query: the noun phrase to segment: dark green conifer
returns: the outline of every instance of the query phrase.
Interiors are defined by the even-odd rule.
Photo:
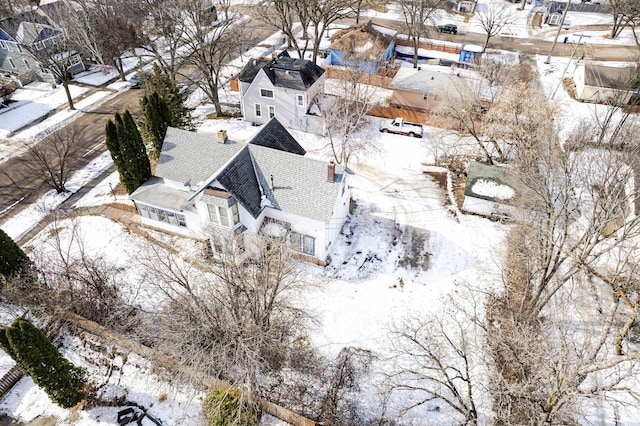
[[[125,110],[123,114],[115,113],[114,117],[115,122],[109,120],[106,126],[106,144],[114,161],[115,166],[119,173],[121,182],[129,194],[134,191],[151,176],[151,169],[145,146],[136,124],[128,110]]]
[[[3,280],[21,271],[30,265],[30,261],[28,257],[20,247],[0,228],[0,280]]]
[[[142,125],[142,134],[146,143],[152,145],[155,157],[158,159],[170,119],[170,113],[167,105],[165,101],[157,92],[153,92],[142,97],[140,101],[141,108],[144,118]]]
[[[183,129],[191,130],[193,127],[191,113],[194,109],[186,107],[187,92],[180,89],[172,79],[165,73],[160,68],[157,64],[154,64],[153,72],[144,78],[147,93],[158,93],[165,102],[167,106],[169,115],[168,126]]]
[[[0,332],[0,345],[16,362],[18,366],[23,372],[31,377],[34,382],[44,390],[53,402],[64,408],[71,408],[80,402],[85,395],[86,372],[81,368],[75,366],[63,357],[57,349],[49,340],[44,333],[27,320],[23,318],[17,318],[11,326],[4,327]]]

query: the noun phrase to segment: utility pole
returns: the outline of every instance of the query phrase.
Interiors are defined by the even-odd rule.
[[[579,36],[579,39],[575,46],[569,59],[564,69],[560,78],[560,80],[552,92],[548,100],[553,99],[557,91],[562,83],[564,79],[564,77],[573,58],[583,37],[590,37],[590,36],[582,34],[575,34]]]
[[[558,38],[562,29],[567,13],[571,5],[571,0],[568,0],[567,6],[563,12],[560,24],[556,33],[556,35],[553,42],[551,47],[547,58],[545,62],[545,64],[549,64],[550,63],[550,59],[553,52],[557,43]]]

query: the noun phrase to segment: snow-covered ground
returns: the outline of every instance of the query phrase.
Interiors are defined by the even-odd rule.
[[[520,10],[521,3],[510,3],[500,0],[478,0],[477,12],[482,13],[488,11],[492,4],[505,5],[510,8],[513,22],[505,26],[498,35],[519,38],[538,38],[546,40],[553,40],[557,30],[557,26],[551,26],[543,23],[540,28],[532,28],[528,26],[532,5],[527,3],[524,10]],[[568,28],[561,31],[562,38],[566,35],[570,35],[576,32],[590,36],[589,43],[600,44],[634,45],[635,41],[631,29],[625,29],[615,41],[607,37],[607,31],[585,31],[583,26],[604,25],[609,25],[613,22],[611,14],[576,12],[571,11],[567,13],[566,20],[571,22]],[[470,18],[464,15],[446,11],[441,11],[433,17],[433,24],[453,23],[457,25],[459,32],[486,33],[476,15]],[[400,6],[395,3],[387,4],[388,11],[383,13],[371,10],[364,11],[362,16],[369,18],[380,18],[392,20],[404,20]]]
[[[323,355],[333,359],[344,346],[355,346],[371,350],[382,360],[374,363],[371,377],[379,377],[390,349],[388,327],[411,312],[429,313],[439,311],[447,296],[464,291],[465,282],[484,288],[498,285],[506,230],[504,226],[476,216],[452,215],[444,189],[423,173],[439,151],[460,142],[449,138],[438,128],[426,128],[427,138],[420,140],[378,132],[378,119],[372,118],[366,137],[372,149],[353,163],[352,193],[357,207],[331,253],[332,263],[325,268],[303,264],[304,273],[322,280],[322,284],[301,295],[301,301],[311,308],[319,324],[312,334],[312,341]],[[87,367],[96,383],[106,383],[105,391],[117,395],[126,392],[128,399],[146,407],[167,425],[197,424],[202,421],[200,414],[201,395],[189,389],[172,388],[155,375],[147,361],[133,354],[124,357],[113,347],[92,353],[77,338],[67,337],[63,351],[73,362]],[[26,377],[0,403],[0,412],[28,421],[38,416],[55,416],[64,424],[92,425],[114,424],[118,407],[101,407],[90,410],[62,410],[51,403],[43,392]],[[94,250],[125,266],[131,266],[127,256],[142,243],[142,238],[128,232],[119,224],[102,217],[80,217],[78,221],[90,250]],[[543,89],[560,110],[572,112],[558,117],[565,135],[583,118],[592,118],[598,107],[573,101],[563,89],[555,91],[568,58],[554,58],[547,65],[541,56],[538,63]],[[0,225],[15,240],[29,230],[68,195],[49,193],[35,207],[25,210]],[[234,139],[247,140],[258,130],[242,120],[203,120],[198,132],[213,133],[224,127]],[[113,198],[109,184],[115,186],[119,177],[114,173],[88,193],[75,207],[115,202],[128,203],[125,197]],[[449,424],[452,418],[445,408],[440,413],[425,407],[413,411],[405,419],[408,424]],[[103,155],[73,177],[69,187],[73,192],[112,164],[108,155]],[[315,135],[291,131],[312,157],[327,159],[326,140]],[[54,117],[15,135],[27,141],[67,120],[63,116]],[[362,405],[374,413],[383,404],[373,386],[364,386]],[[26,114],[36,115],[41,100],[29,91],[18,95]],[[232,76],[252,57],[262,54],[265,48],[256,48],[228,66],[227,75]],[[190,99],[201,119],[211,109],[197,91]],[[143,294],[148,303],[155,300],[150,288],[123,289],[133,303],[135,294]],[[100,91],[77,104],[88,107],[102,101],[110,92]],[[467,31],[478,31],[473,22],[459,22],[452,17],[444,18]],[[596,22],[593,16],[575,18],[569,13],[573,26]],[[105,74],[100,71],[80,77],[97,85]],[[527,36],[526,29],[519,24],[508,30],[522,37]],[[46,229],[29,245],[36,247],[46,241]],[[224,91],[226,102],[238,102],[237,92]],[[0,129],[11,132],[9,122],[0,113]],[[11,365],[6,356],[0,356],[0,370]],[[282,36],[275,34],[260,45],[275,43]],[[401,401],[391,400],[389,410],[398,410]],[[508,197],[499,188],[479,188]],[[398,18],[398,10],[392,7],[386,17]],[[45,86],[31,89],[53,96]],[[112,366],[113,373],[107,381],[106,365]],[[127,83],[118,83],[112,89],[123,89]],[[566,75],[572,75],[574,64],[570,64]],[[98,348],[105,343],[93,342]],[[404,286],[397,286],[401,277]],[[380,98],[389,94],[382,91]]]

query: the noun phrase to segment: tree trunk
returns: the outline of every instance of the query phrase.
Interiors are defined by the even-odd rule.
[[[69,107],[71,110],[75,110],[75,108],[71,94],[69,88],[69,84],[68,80],[65,78],[61,80],[66,94]]]
[[[122,62],[121,58],[114,58],[113,61],[115,67],[119,74],[121,81],[125,81],[126,80],[125,76]]]
[[[413,56],[413,68],[417,68],[418,64],[419,50],[419,39],[414,37],[413,40],[413,51],[414,49]]]

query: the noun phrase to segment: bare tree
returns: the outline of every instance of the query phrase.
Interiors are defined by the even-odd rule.
[[[185,22],[187,26],[184,34],[185,46],[185,58],[183,64],[191,67],[191,74],[182,74],[190,84],[201,89],[215,106],[216,112],[220,117],[223,113],[218,91],[225,82],[223,77],[232,77],[224,75],[225,65],[240,54],[250,35],[248,28],[240,19],[240,14],[232,10],[228,1],[218,4],[217,13],[219,24],[212,27],[214,17],[209,9],[203,9],[201,0],[185,0],[184,5]]]
[[[352,347],[345,347],[340,352],[336,360],[328,369],[329,376],[326,381],[326,391],[322,403],[320,416],[323,425],[358,425],[366,423],[358,411],[360,383],[368,371],[374,356],[370,351]]]
[[[418,54],[420,42],[420,38],[427,37],[429,33],[428,29],[429,25],[433,25],[434,18],[436,17],[438,12],[448,4],[445,0],[400,0],[399,3],[403,16],[403,25],[407,35],[411,41],[413,48],[413,67],[417,69],[418,61]]]
[[[74,25],[73,33],[77,35],[76,42],[81,43],[84,51],[91,52],[104,63],[109,63],[115,66],[123,82],[125,78],[122,60],[122,55],[126,52],[142,45],[142,26],[146,13],[142,3],[130,0],[78,0],[78,6],[74,11],[70,11],[69,23]],[[74,9],[70,5],[68,9]],[[121,13],[126,9],[127,13]]]
[[[160,348],[175,356],[194,370],[194,376],[187,379],[195,384],[202,373],[219,376],[235,384],[253,398],[265,395],[260,381],[287,365],[296,347],[296,341],[304,336],[307,314],[295,306],[291,298],[302,288],[296,265],[287,246],[279,239],[256,236],[241,249],[233,239],[219,240],[221,245],[207,264],[177,258],[176,253],[166,253],[153,246],[149,246],[149,253],[139,259],[147,271],[147,280],[158,289],[166,301],[157,316],[156,329],[151,331],[151,337]]]
[[[72,78],[70,70],[76,65],[77,55],[79,48],[70,36],[68,32],[57,30],[53,36],[33,45],[30,50],[33,55],[42,65],[45,71],[50,73],[53,78],[61,82],[65,90],[68,104],[70,109],[75,109],[69,88],[69,84]]]
[[[538,424],[575,423],[582,416],[584,400],[590,398],[619,407],[627,397],[637,397],[627,382],[639,373],[637,361],[640,351],[624,343],[637,318],[638,275],[635,260],[640,253],[635,241],[640,233],[640,218],[637,214],[638,195],[629,185],[637,179],[639,146],[633,136],[637,131],[637,126],[613,106],[600,120],[586,123],[573,132],[561,150],[550,126],[546,126],[547,135],[537,134],[537,140],[519,139],[516,160],[521,181],[529,191],[524,204],[530,212],[509,232],[507,263],[504,273],[505,291],[489,303],[487,324],[491,353],[494,360],[493,391],[498,424],[507,424],[512,421]],[[541,347],[547,353],[544,364],[539,361]],[[526,133],[527,125],[522,125],[522,132]],[[576,308],[566,312],[567,305]],[[573,312],[582,312],[579,319]]]
[[[281,30],[288,40],[289,46],[294,47],[299,57],[304,59],[310,40],[308,36],[309,16],[309,3],[301,0],[277,0],[267,3],[261,3],[256,6],[259,18],[265,23]],[[296,23],[298,23],[302,26],[304,45],[299,43],[294,30]]]
[[[451,311],[437,313],[433,316],[415,315],[408,316],[401,322],[394,325],[390,335],[395,363],[388,379],[393,391],[407,394],[405,399],[411,403],[402,409],[404,413],[421,406],[443,404],[452,409],[460,424],[473,425],[478,424],[479,410],[476,401],[482,388],[478,370],[482,365],[481,351],[483,338],[483,332],[475,315],[469,316],[457,308]],[[470,308],[476,310],[480,305]],[[476,297],[469,294],[472,299]]]
[[[22,304],[34,311],[55,321],[65,318],[66,313],[71,312],[120,331],[130,331],[137,323],[139,318],[134,308],[124,300],[120,291],[122,284],[122,269],[87,247],[86,237],[83,233],[81,225],[75,217],[66,217],[56,210],[48,234],[48,238],[30,253],[38,274],[25,281],[13,283],[2,290],[4,295],[12,302]]]
[[[183,57],[184,52],[182,52],[186,42],[185,37],[187,26],[183,9],[184,0],[168,0],[164,1],[146,0],[143,7],[148,11],[148,19],[143,26],[144,32],[144,39],[142,48],[149,52],[159,66],[172,80],[176,79]]]
[[[637,23],[640,18],[640,6],[635,0],[610,0],[609,3],[611,13],[613,20],[610,36],[614,39],[618,37],[624,28],[628,26],[635,27],[635,23]]]
[[[483,52],[485,51],[491,38],[497,35],[507,26],[515,23],[518,18],[517,13],[509,3],[503,3],[493,2],[481,8],[476,13],[475,18],[485,31],[486,37],[483,47]]]
[[[313,26],[313,46],[312,61],[316,64],[323,34],[331,24],[341,19],[351,17],[353,11],[352,7],[355,0],[300,0],[306,2],[308,10],[310,22]]]
[[[33,176],[37,176],[41,178],[47,186],[59,193],[65,192],[67,182],[71,176],[75,162],[81,158],[81,153],[77,151],[76,145],[83,136],[82,129],[76,126],[71,125],[54,131],[48,135],[40,142],[32,146],[25,144],[25,147],[28,151],[21,161]]]
[[[353,49],[345,48],[345,64],[338,79],[339,95],[319,94],[314,101],[318,107],[323,117],[326,133],[329,139],[329,147],[336,162],[346,166],[352,158],[363,154],[374,147],[363,131],[369,123],[367,116],[372,106],[372,102],[377,91],[377,87],[373,85],[374,74],[370,73],[367,62]]]

